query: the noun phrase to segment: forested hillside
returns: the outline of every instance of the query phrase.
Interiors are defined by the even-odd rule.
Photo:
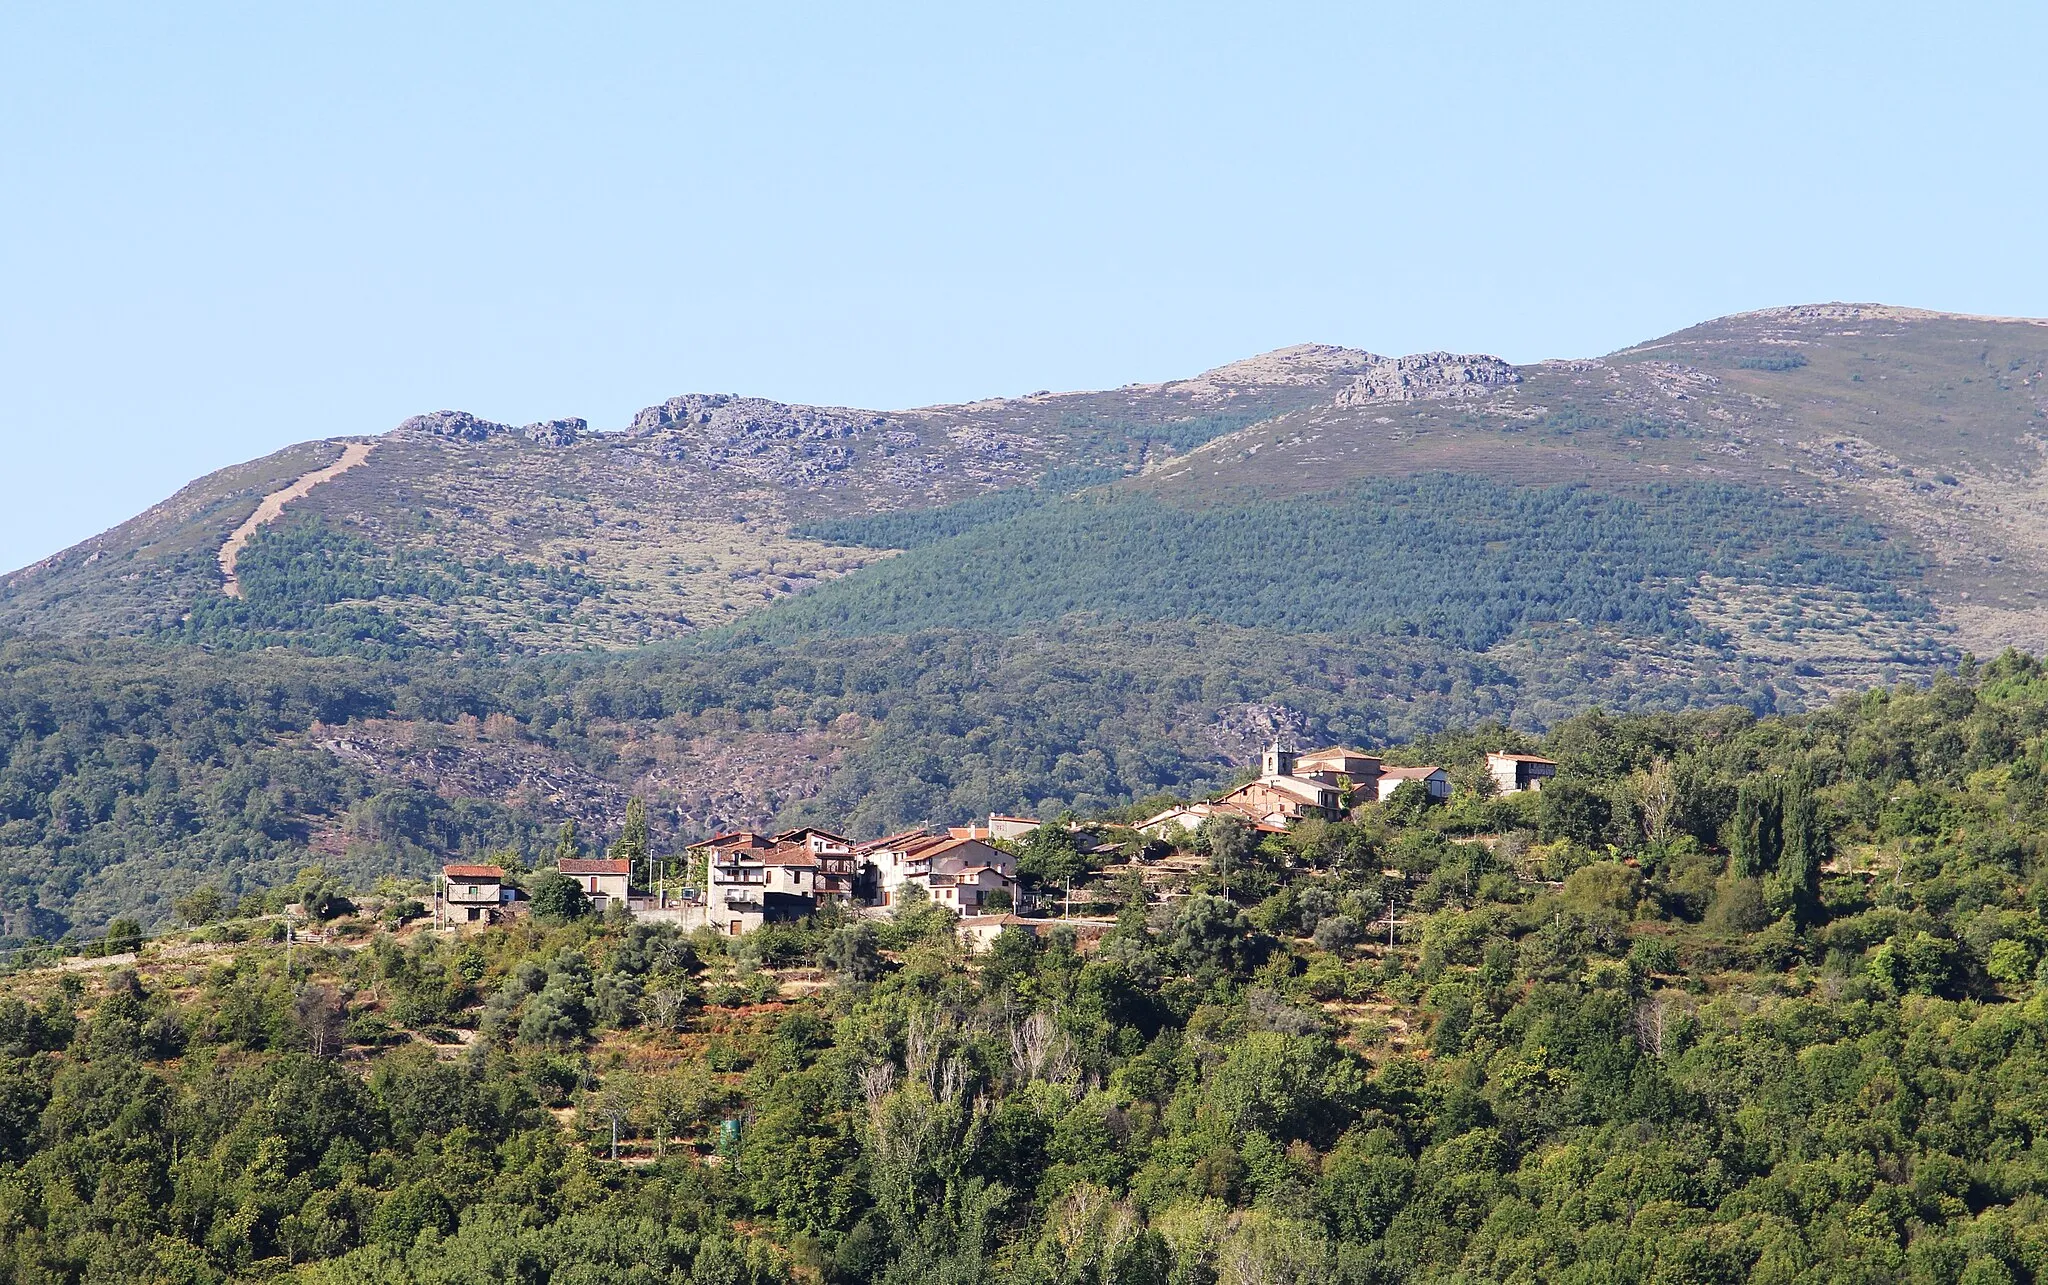
[[[1170,382],[894,411],[796,405],[723,394],[673,396],[609,432],[569,418],[515,426],[439,410],[372,438],[306,443],[199,480],[131,521],[0,582],[0,940],[96,931],[117,913],[165,923],[171,901],[210,877],[254,892],[312,859],[365,878],[504,845],[533,854],[568,819],[602,841],[632,796],[649,803],[663,845],[731,826],[819,820],[863,835],[995,811],[1047,813],[1221,787],[1270,735],[1386,745],[1489,719],[1537,734],[1586,709],[1799,711],[1869,686],[1928,680],[1964,656],[2048,641],[2039,588],[2048,560],[2037,482],[2048,403],[2048,327],[1866,305],[1822,305],[1731,316],[1599,359],[1515,365],[1477,354],[1384,355],[1302,344]]]
[[[985,500],[928,515],[893,515],[835,525],[836,537],[856,544],[898,539],[915,551],[791,601],[750,621],[748,631],[776,641],[827,632],[882,634],[945,626],[1010,630],[1083,611],[1126,620],[1192,619],[1279,631],[1427,637],[1480,653],[1527,625],[1571,620],[1655,640],[1703,639],[1710,631],[1685,608],[1701,577],[1736,579],[1778,591],[1821,590],[1852,597],[1864,612],[1894,623],[1932,613],[1911,588],[1915,558],[1863,519],[1794,505],[1771,491],[1695,485],[1612,494],[1576,487],[1516,488],[1483,479],[1434,474],[1364,485],[1314,500],[1187,509],[1139,496],[1106,495],[1023,504],[998,517]],[[1886,658],[1904,664],[1929,658],[1908,653]]]
[[[1136,624],[1080,619],[1012,634],[938,629],[869,638],[826,637],[765,648],[743,639],[635,654],[477,663],[379,646],[321,658],[280,650],[225,652],[135,643],[58,643],[0,638],[0,945],[97,930],[115,914],[168,923],[172,901],[209,880],[245,896],[316,860],[363,882],[509,847],[542,861],[562,821],[574,818],[593,843],[615,836],[628,797],[646,798],[663,852],[732,824],[820,823],[863,837],[999,811],[1028,815],[1106,808],[1165,792],[1221,789],[1273,734],[1380,745],[1512,713],[1528,726],[1547,726],[1589,706],[1675,710],[1722,702],[1764,714],[1820,699],[1812,681],[1671,643],[1672,661],[1648,665],[1621,640],[1569,623],[1526,630],[1519,643],[1480,657],[1428,638],[1358,638],[1167,621]]]
[[[1149,907],[1114,877],[1086,889],[1116,917],[1099,941],[1006,934],[985,957],[963,957],[946,912],[913,905],[882,925],[820,921],[727,940],[565,916],[453,939],[404,928],[403,891],[352,909],[323,893],[326,945],[271,945],[264,920],[217,922],[101,973],[18,972],[0,994],[0,1272],[17,1281],[1189,1282],[2025,1282],[2048,1274],[2048,1171],[2042,1167],[2040,1084],[2048,1073],[2048,670],[2010,654],[1922,689],[1874,690],[1812,714],[1757,720],[1737,711],[1569,719],[1536,745],[1562,765],[1542,795],[1489,797],[1473,757],[1503,734],[1471,728],[1425,746],[1460,782],[1445,807],[1405,798],[1261,842],[1222,824],[1201,836],[1212,862],[1175,901]],[[224,900],[199,898],[187,917],[212,919]]]

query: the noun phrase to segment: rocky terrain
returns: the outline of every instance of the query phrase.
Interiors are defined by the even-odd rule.
[[[1303,494],[1362,478],[1450,469],[1529,483],[1653,484],[1686,478],[1765,484],[1868,515],[1927,551],[1929,586],[1961,644],[1986,652],[2005,642],[2048,645],[2039,586],[2048,567],[2048,494],[2040,480],[2048,433],[2048,328],[2035,322],[1963,317],[1882,306],[1830,304],[1729,316],[1601,358],[1513,366],[1489,356],[1436,353],[1394,358],[1328,345],[1298,345],[1217,368],[1186,380],[888,412],[790,405],[755,397],[687,394],[644,409],[619,431],[594,431],[579,418],[510,427],[455,410],[419,415],[381,437],[374,457],[291,504],[293,520],[324,520],[386,548],[427,550],[470,567],[508,558],[576,571],[587,590],[570,608],[493,589],[431,602],[389,596],[372,604],[433,638],[479,628],[520,649],[636,646],[724,623],[884,555],[796,538],[794,526],[817,517],[933,506],[1029,482],[1060,466],[1084,466],[1129,475],[1128,485],[1199,505],[1222,493]],[[313,442],[204,478],[135,520],[0,581],[0,624],[65,633],[104,629],[147,633],[223,586],[217,555],[267,495],[338,459],[345,443]]]
[[[168,862],[164,897],[226,868],[258,884],[316,853],[355,869],[462,844],[526,843],[569,818],[602,836],[634,794],[649,800],[665,842],[722,826],[808,818],[872,830],[997,810],[1089,805],[1221,783],[1271,734],[1379,743],[1496,717],[1540,729],[1584,709],[1803,708],[1856,688],[1924,677],[1966,652],[2048,648],[2047,324],[1833,303],[1729,316],[1605,356],[1514,365],[1478,353],[1389,356],[1324,344],[1287,347],[1176,381],[889,411],[795,405],[726,394],[673,396],[608,429],[575,418],[508,426],[453,409],[422,414],[376,436],[302,443],[200,479],[122,525],[0,581],[0,724],[15,740],[0,797],[0,926],[132,905],[132,862]],[[1689,488],[1721,488],[1716,504],[1793,508],[1864,570],[1854,585],[1805,568],[1847,564],[1715,556],[1647,587],[1685,619],[1646,630],[1600,614],[1534,616],[1468,647],[1414,618],[1367,630],[1113,611],[1094,581],[1072,618],[965,626],[912,612],[922,632],[791,640],[760,625],[913,567],[926,550],[852,534],[874,515],[960,514],[948,532],[1079,491],[1087,504],[1181,515],[1255,511],[1264,533],[1231,556],[1289,558],[1288,527],[1335,495],[1423,494],[1440,473],[1504,486],[1505,504],[1564,485],[1629,502],[1652,524]],[[406,791],[437,801],[403,843],[353,831],[359,809]],[[1074,528],[1023,556],[1096,556]],[[1515,565],[1516,529],[1467,552]],[[329,682],[319,719],[275,713]],[[1191,586],[1200,551],[1153,570]],[[180,743],[199,712],[237,721]],[[1381,574],[1430,578],[1426,555]],[[177,713],[138,715],[175,688]],[[359,697],[396,681],[408,696]]]

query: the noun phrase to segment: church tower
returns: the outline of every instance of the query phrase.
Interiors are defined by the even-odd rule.
[[[1295,751],[1283,749],[1277,735],[1263,755],[1261,773],[1265,777],[1288,776],[1293,775],[1298,755]]]

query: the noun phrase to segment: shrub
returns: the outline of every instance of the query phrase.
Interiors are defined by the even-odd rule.
[[[535,880],[530,891],[531,911],[536,917],[550,922],[565,923],[585,916],[591,912],[590,903],[580,884],[573,878],[557,873],[543,875]]]

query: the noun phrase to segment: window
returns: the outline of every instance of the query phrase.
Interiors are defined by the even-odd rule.
[[[467,897],[474,900],[480,896],[480,887],[476,885],[469,885],[467,891]]]

